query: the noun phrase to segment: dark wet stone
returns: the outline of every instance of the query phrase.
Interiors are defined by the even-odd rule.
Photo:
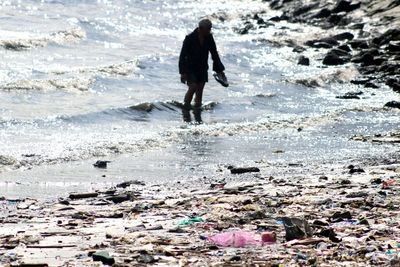
[[[121,203],[125,201],[128,201],[132,199],[132,196],[127,194],[120,194],[118,195],[107,197],[107,200],[111,201],[117,204],[117,203]]]
[[[364,85],[370,81],[372,79],[370,78],[365,78],[363,79],[351,80],[350,83],[358,85]]]
[[[97,192],[92,192],[90,193],[71,193],[69,196],[69,198],[73,200],[80,199],[91,198],[99,196]]]
[[[232,174],[239,174],[251,172],[260,172],[260,169],[256,167],[233,167],[235,168],[231,168],[230,170]]]
[[[285,237],[287,241],[290,241],[296,239],[302,239],[306,237],[312,237],[313,233],[311,228],[306,220],[304,220],[297,218],[296,218],[283,217],[279,219],[283,222],[285,229],[286,234]]]
[[[343,45],[337,47],[337,48],[344,51],[349,52],[351,52],[352,51],[350,47],[351,46],[349,46],[345,44]]]
[[[389,44],[386,48],[385,50],[392,52],[400,52],[400,45],[396,44]]]
[[[333,38],[321,38],[323,39],[318,39],[306,41],[305,45],[316,48],[331,48],[334,46],[340,45],[339,44],[339,42]]]
[[[269,19],[271,21],[278,22],[282,20],[280,16],[275,16]]]
[[[236,255],[234,256],[233,256],[228,260],[231,261],[240,261],[242,258],[240,256]]]
[[[345,33],[342,33],[332,36],[332,38],[339,41],[348,40],[352,40],[354,39],[354,35],[352,33],[348,32],[343,32]]]
[[[309,58],[308,58],[304,56],[300,56],[299,61],[298,59],[298,64],[301,65],[309,66],[310,65],[310,61]]]
[[[143,186],[146,184],[142,181],[136,180],[132,180],[130,181],[125,181],[116,185],[117,188],[126,188],[132,185],[139,185]]]
[[[375,84],[376,83],[371,82],[367,82],[364,86],[367,88],[372,88],[376,89],[380,87]]]
[[[306,48],[299,46],[295,46],[292,51],[297,53],[301,53],[307,50],[306,49]]]
[[[314,18],[325,18],[329,17],[332,13],[331,10],[330,10],[327,8],[323,8],[317,12],[313,17]]]
[[[234,30],[239,34],[244,35],[244,34],[248,34],[250,30],[255,29],[254,25],[252,23],[248,22],[247,22],[244,27]]]
[[[379,36],[374,38],[372,41],[374,45],[380,46],[388,44],[393,40],[400,40],[400,29],[390,29],[386,31],[386,32]]]
[[[329,22],[334,25],[339,25],[344,19],[344,15],[334,14],[332,14],[328,19]]]
[[[349,92],[341,96],[336,96],[336,98],[341,99],[360,99],[360,97],[358,97],[364,93],[361,91],[357,92]]]
[[[342,181],[341,179],[339,183],[342,185],[347,185],[351,184],[351,181],[348,179],[342,179]]]
[[[319,4],[317,1],[316,3],[312,3],[307,5],[302,6],[293,11],[293,16],[298,16],[302,15],[319,6]]]
[[[114,258],[110,256],[108,252],[104,251],[98,251],[92,254],[93,261],[100,261],[104,264],[107,265],[113,265],[115,262]]]
[[[349,12],[353,11],[359,8],[360,8],[361,4],[360,2],[352,4],[354,3],[350,2],[352,1],[342,0],[338,2],[336,6],[332,9],[332,13]]]
[[[352,62],[355,63],[361,63],[367,66],[372,65],[374,65],[374,55],[373,55],[370,53],[366,53],[359,56],[357,56],[352,59]]]
[[[323,61],[323,64],[326,65],[342,65],[350,61],[350,54],[346,51],[339,49],[335,48],[337,49],[332,49],[332,50],[328,52]]]
[[[59,199],[59,203],[63,205],[70,205],[70,202],[68,200],[64,199]]]
[[[400,109],[400,102],[396,101],[389,101],[391,102],[387,102],[385,105],[385,107],[393,108],[397,108]]]
[[[93,164],[94,167],[99,168],[107,168],[107,164],[111,162],[112,161],[107,161],[97,160],[99,161],[95,161],[97,162]]]
[[[356,167],[352,168],[350,168],[349,173],[350,174],[359,173],[363,173],[365,172],[362,168]]]
[[[348,211],[343,212],[337,211],[339,212],[335,212],[330,218],[330,221],[336,223],[334,222],[339,222],[345,220],[352,219],[352,216],[350,212]]]
[[[349,42],[350,46],[354,49],[368,49],[369,47],[368,42],[365,40],[353,40]]]

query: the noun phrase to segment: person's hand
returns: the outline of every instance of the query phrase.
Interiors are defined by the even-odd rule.
[[[188,74],[185,73],[181,74],[181,81],[182,83],[186,83],[187,81],[187,75]]]

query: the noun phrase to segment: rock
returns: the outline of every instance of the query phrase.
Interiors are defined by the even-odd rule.
[[[396,44],[392,44],[390,43],[386,48],[385,50],[392,52],[400,52],[400,45]]]
[[[336,96],[337,99],[360,99],[360,97],[355,95],[345,95],[347,94],[340,96]]]
[[[299,46],[295,46],[292,51],[297,53],[301,53],[307,50],[303,47]]]
[[[132,199],[132,196],[127,194],[118,194],[120,195],[116,195],[108,197],[107,200],[114,202],[116,204],[121,203],[125,201],[128,201]]]
[[[312,237],[313,233],[312,234],[312,230],[307,221],[297,218],[296,218],[283,217],[279,219],[283,222],[285,228],[286,234],[286,241],[290,241],[296,239],[302,239],[306,237]]]
[[[364,173],[365,171],[361,168],[357,167],[359,168],[354,167],[353,168],[349,168],[349,174],[360,173]]]
[[[367,88],[372,88],[376,89],[380,87],[375,84],[376,83],[371,82],[367,82],[364,86]]]
[[[338,41],[341,40],[339,41],[346,40],[352,40],[354,39],[354,35],[352,33],[348,32],[343,32],[345,33],[342,33],[332,36],[332,38]]]
[[[260,169],[256,167],[243,167],[239,168],[241,167],[236,168],[238,167],[234,167],[230,169],[231,173],[234,174],[239,174],[251,172],[260,172]]]
[[[323,61],[323,64],[326,65],[342,65],[350,61],[350,54],[346,51],[339,49],[335,48],[337,49],[333,49],[330,51],[328,53],[325,57]]]
[[[390,29],[386,31],[386,32],[379,36],[374,38],[372,41],[374,45],[380,46],[388,44],[392,41],[400,40],[400,30],[396,28],[392,29]]]
[[[371,53],[365,53],[359,56],[354,57],[351,61],[354,63],[361,63],[365,65],[365,66],[374,65],[374,55]]]
[[[254,25],[252,23],[248,22],[247,22],[243,28],[235,29],[235,30],[237,33],[242,35],[247,34],[250,32],[248,31],[255,29]]]
[[[97,197],[98,195],[98,193],[94,192],[90,192],[92,193],[71,193],[69,196],[70,199],[73,200],[79,199],[90,198]]]
[[[359,40],[353,40],[349,42],[350,46],[354,49],[368,49],[369,47],[368,42],[365,40],[361,40],[357,39]]]
[[[350,47],[348,45],[344,44],[345,45],[338,46],[338,49],[348,52],[351,52],[352,51]]]
[[[313,9],[319,6],[319,4],[317,1],[316,3],[312,3],[307,5],[305,5],[296,9],[297,10],[294,10],[292,14],[296,17],[297,16],[303,15],[303,14],[308,12]]]
[[[351,181],[348,179],[344,179],[340,180],[339,184],[340,182],[340,185],[347,185],[351,184]]]
[[[317,12],[313,17],[314,18],[325,18],[329,17],[332,13],[331,10],[330,10],[326,8],[323,8]]]
[[[350,83],[358,85],[364,85],[372,79],[370,78],[360,78],[362,79],[352,80],[351,79]]]
[[[358,3],[354,4],[353,5],[351,1],[343,0],[342,0],[338,2],[336,6],[332,9],[332,13],[349,12],[353,11],[359,8],[360,8],[361,4],[359,1]]]
[[[333,38],[321,38],[323,39],[319,39],[306,41],[305,45],[315,48],[331,48],[334,46],[340,45],[339,44],[339,42]]]
[[[94,167],[99,168],[107,168],[107,164],[111,162],[112,161],[107,161],[97,160],[99,161],[95,161],[97,162],[93,164]]]
[[[299,61],[298,59],[298,64],[301,65],[309,66],[310,65],[310,61],[309,58],[308,58],[304,56],[300,56]]]
[[[104,251],[98,251],[92,254],[93,261],[100,261],[104,264],[107,265],[113,265],[115,262],[114,258],[110,256],[108,252]]]
[[[397,108],[400,109],[400,102],[396,101],[389,101],[391,102],[387,102],[385,105],[385,107],[393,108]]]
[[[329,22],[334,25],[338,25],[342,23],[343,23],[344,19],[344,15],[338,14],[333,14],[328,18],[328,22]]]
[[[125,181],[116,185],[117,188],[126,188],[132,185],[138,185],[145,186],[145,183],[142,181],[136,180],[132,180],[130,181]]]

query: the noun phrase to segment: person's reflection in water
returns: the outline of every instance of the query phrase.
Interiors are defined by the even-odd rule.
[[[202,121],[201,112],[202,112],[201,108],[194,108],[193,111],[194,119],[197,124],[201,124],[203,123]],[[192,118],[189,109],[182,109],[182,113],[183,119],[185,122],[190,123],[192,122]]]

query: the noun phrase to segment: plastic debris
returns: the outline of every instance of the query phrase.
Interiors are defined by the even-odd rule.
[[[192,224],[204,222],[205,220],[201,217],[191,217],[193,218],[185,219],[179,222],[179,225],[182,226],[192,225]]]
[[[313,235],[312,230],[307,221],[302,219],[296,218],[283,217],[279,219],[282,221],[285,228],[286,234],[286,240],[289,241],[296,239],[301,239],[306,237],[310,237]]]
[[[255,239],[254,235],[252,233],[243,231],[235,231],[231,232],[227,232],[215,235],[208,238],[208,240],[214,243],[215,245],[223,247],[237,247],[256,246],[261,244],[260,240]]]

